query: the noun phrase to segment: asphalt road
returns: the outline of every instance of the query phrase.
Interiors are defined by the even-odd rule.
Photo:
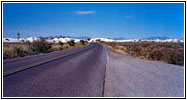
[[[3,77],[3,96],[6,97],[80,97],[84,96],[89,97],[98,97],[103,96],[104,82],[104,76],[106,61],[106,54],[105,50],[102,45],[94,43],[88,46],[81,48],[75,50],[77,52],[77,51],[81,51],[81,52],[75,53],[65,57],[43,64],[16,73],[6,76]],[[28,57],[22,59],[18,59],[7,61],[4,62],[4,71],[6,70],[10,70],[16,67],[26,65],[29,63],[36,62],[42,59],[46,59],[52,57],[65,54],[74,52],[74,50],[70,50],[69,50],[65,52],[58,52],[50,54],[40,56]],[[10,67],[8,68],[5,67]]]
[[[9,71],[9,70],[17,68],[23,66],[25,66],[35,63],[46,60],[52,58],[64,55],[66,55],[70,54],[74,52],[78,52],[86,49],[90,49],[89,48],[94,46],[94,44],[93,44],[80,48],[76,48],[68,50],[62,51],[52,52],[50,53],[37,55],[24,57],[7,60],[4,60],[3,63],[3,71],[6,72],[4,71]]]
[[[25,66],[45,60],[50,59],[56,57],[60,57],[52,61],[38,65],[28,69],[7,75],[3,76],[3,96],[6,97],[100,97],[104,96],[109,97],[184,97],[184,66],[179,66],[165,63],[157,61],[151,61],[135,58],[114,50],[109,47],[105,47],[97,43],[93,43],[89,45],[81,48],[64,51],[60,51],[47,54],[7,60],[3,62],[3,71],[6,72],[11,70],[17,68]],[[63,55],[69,55],[63,57]]]
[[[109,97],[183,97],[184,95],[184,66],[179,66],[165,63],[157,61],[152,61],[141,59],[136,58],[120,52],[115,51],[112,49],[108,47],[106,47],[107,55],[106,75],[105,76],[105,85],[104,96]]]

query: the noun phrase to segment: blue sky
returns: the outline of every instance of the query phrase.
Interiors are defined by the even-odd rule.
[[[58,35],[67,36],[86,36],[96,38],[94,37],[115,38],[119,37],[130,38],[136,38],[159,37],[180,38],[184,38],[184,3],[3,3],[3,37],[9,37],[16,38],[18,30],[21,34],[21,37],[36,36],[36,37],[43,36],[60,36]]]

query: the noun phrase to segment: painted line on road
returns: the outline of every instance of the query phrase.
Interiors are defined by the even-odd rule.
[[[16,68],[5,72],[3,72],[3,76],[5,76],[18,72],[22,71],[26,69],[34,67],[38,65],[39,65],[52,61],[65,57],[78,53],[88,50],[95,47],[97,45],[93,45],[95,46],[92,46],[87,49],[81,51],[75,52],[61,56],[49,59],[43,61],[28,65]]]

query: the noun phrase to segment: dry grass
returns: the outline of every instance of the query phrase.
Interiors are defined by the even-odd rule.
[[[24,43],[3,43],[3,51],[13,51],[11,50],[15,47],[20,47],[24,49],[22,50],[28,50],[28,44]]]
[[[147,42],[128,42],[124,43],[110,42],[111,43],[103,42],[103,41],[100,43],[107,45],[108,45],[115,49],[123,51],[132,56],[137,57],[142,59],[153,60],[157,60],[165,62],[170,64],[183,65],[184,65],[184,44],[182,43],[165,43]]]
[[[3,43],[3,59],[8,59],[20,57],[27,55],[29,54],[26,54],[28,50],[29,52],[29,45],[25,43]]]
[[[33,49],[33,45],[35,44],[31,43],[3,43],[3,59],[10,59],[14,58],[27,56],[34,55],[41,53],[46,53],[44,52],[35,52]],[[75,43],[74,46],[71,46],[67,43],[62,44],[60,43],[54,43],[50,44],[51,46],[51,48],[49,48],[48,52],[52,52],[62,50],[66,50],[74,48],[79,48],[84,46],[88,44],[87,41],[84,45],[80,43]],[[48,43],[47,45],[49,45]]]

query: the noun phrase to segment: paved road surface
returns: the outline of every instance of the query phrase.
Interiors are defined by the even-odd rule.
[[[79,97],[84,96],[99,97],[103,95],[104,75],[106,60],[105,50],[102,45],[96,44],[92,44],[91,43],[91,48],[85,51],[68,56],[48,63],[37,66],[33,68],[10,75],[4,77],[3,80],[3,96],[6,97],[31,97],[35,96],[40,97],[57,97],[61,96],[70,97],[74,96]],[[81,50],[86,49],[89,47],[80,48]]]
[[[88,48],[95,46],[93,45],[94,44],[90,45],[80,48],[76,48],[68,50],[62,51],[53,52],[45,54],[37,55],[33,56],[29,56],[20,58],[10,59],[12,60],[7,60],[3,61],[3,67],[4,65],[3,69],[4,73],[5,71],[9,71],[9,70],[17,68],[21,66],[24,66],[39,62],[45,60],[56,57],[68,54],[75,52],[81,51],[86,49],[90,49]]]
[[[184,67],[175,65],[168,64],[156,61],[151,61],[140,59],[135,58],[116,51],[108,47],[104,47],[101,45],[94,43],[89,45],[82,48],[56,52],[43,55],[27,57],[4,61],[3,64],[4,72],[7,71],[34,63],[51,58],[69,54],[71,55],[43,64],[33,67],[29,69],[8,75],[3,77],[3,96],[6,97],[83,97],[99,97],[103,96],[116,97],[149,97],[147,96],[156,97],[165,97],[172,96],[170,97],[184,96]]]
[[[135,58],[113,50],[113,49],[107,47],[106,52],[107,50],[107,62],[105,80],[105,87],[104,96],[115,97],[183,97],[184,95],[184,67],[182,66],[173,65],[155,61],[151,61]]]

